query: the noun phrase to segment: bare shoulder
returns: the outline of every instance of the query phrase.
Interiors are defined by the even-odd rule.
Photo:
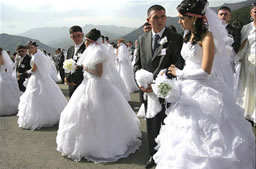
[[[209,41],[213,41],[213,36],[212,32],[208,31],[204,34],[204,35],[201,43],[204,44],[204,43],[208,43]]]
[[[212,32],[208,31],[207,31],[204,36],[203,40],[206,39],[211,38],[209,39],[213,39],[213,35]]]

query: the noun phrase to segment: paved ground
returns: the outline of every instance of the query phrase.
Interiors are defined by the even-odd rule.
[[[96,164],[83,160],[79,162],[75,162],[64,157],[60,153],[56,151],[56,134],[58,127],[57,125],[49,128],[44,128],[35,131],[25,130],[17,127],[17,116],[12,116],[0,117],[0,169],[143,169],[145,164],[147,160],[147,156],[145,126],[145,120],[141,118],[142,144],[139,150],[136,151],[135,154],[131,154],[128,158],[121,159],[115,163],[100,164]],[[138,93],[134,93],[132,96],[131,106],[137,111],[137,107],[139,106],[138,97]],[[67,95],[67,87],[64,85],[60,85],[61,88],[64,94]]]
[[[25,130],[18,128],[17,123],[17,116],[6,116],[4,117],[0,117],[0,169],[143,169],[145,164],[147,160],[147,147],[145,127],[145,119],[140,119],[141,123],[142,139],[142,145],[138,151],[137,150],[135,154],[131,154],[128,158],[121,159],[115,163],[100,164],[96,164],[83,160],[79,162],[75,162],[64,157],[62,157],[60,153],[56,151],[56,134],[58,127],[57,125],[49,128],[45,128],[35,131]],[[139,104],[138,100],[139,96],[137,92],[132,95],[131,105],[137,112]],[[60,86],[64,94],[67,95],[67,86],[61,84]]]

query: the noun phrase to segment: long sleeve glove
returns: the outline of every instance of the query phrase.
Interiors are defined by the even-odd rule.
[[[190,70],[191,71],[185,70],[181,70],[176,68],[176,76],[182,79],[186,79],[199,80],[205,79],[209,77],[209,74],[202,69],[202,68]]]

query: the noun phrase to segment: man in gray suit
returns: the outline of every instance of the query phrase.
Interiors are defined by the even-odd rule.
[[[69,30],[70,34],[70,37],[74,43],[74,46],[71,46],[68,50],[67,55],[67,59],[68,59],[72,58],[76,63],[86,48],[83,39],[84,35],[80,26],[74,25],[76,26],[72,26]],[[71,74],[72,73],[67,73],[65,78],[65,82],[68,84],[69,90],[69,96],[71,97],[73,93],[83,80],[83,76],[82,67],[77,65],[75,72]]]
[[[167,18],[165,8],[159,5],[153,5],[148,9],[147,14],[148,17],[147,20],[152,26],[152,30],[143,34],[138,40],[138,49],[136,53],[136,60],[134,66],[134,72],[143,69],[153,73],[155,79],[160,70],[169,68],[168,67],[172,64],[176,65],[179,69],[182,69],[184,65],[184,61],[180,53],[182,47],[183,41],[182,36],[172,31],[166,27],[166,22]],[[160,128],[163,121],[166,116],[165,113],[165,104],[163,99],[158,99],[162,105],[162,109],[155,117],[146,119],[148,142],[148,146],[150,158],[146,165],[146,168],[151,168],[155,165],[154,161],[152,157],[156,151],[154,148],[156,145],[155,139],[159,133]],[[151,84],[147,89],[139,86],[142,92],[148,93],[152,92]],[[159,44],[162,38],[167,38],[167,42],[163,44]],[[144,102],[145,106],[145,111],[147,108],[147,102]]]

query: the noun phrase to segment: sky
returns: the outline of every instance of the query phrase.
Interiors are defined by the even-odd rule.
[[[78,25],[83,26],[87,24],[100,25],[112,25],[136,28],[142,25],[146,20],[146,10],[152,5],[159,4],[165,7],[167,16],[177,16],[176,6],[182,1],[180,0],[0,0],[0,33],[6,33],[16,35],[34,28],[45,27],[69,27],[73,25]],[[208,0],[211,7],[219,6],[225,3],[231,3],[240,2],[244,0]]]

